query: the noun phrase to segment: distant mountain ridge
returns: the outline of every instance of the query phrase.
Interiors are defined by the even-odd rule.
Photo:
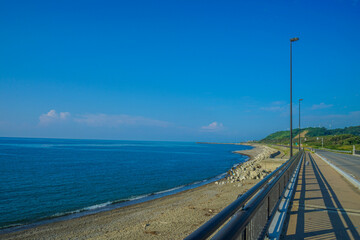
[[[316,137],[323,136],[336,135],[349,134],[357,136],[360,136],[360,126],[351,126],[353,127],[349,127],[334,129],[327,129],[324,127],[319,128],[321,127],[312,128],[314,127],[305,128],[301,129],[301,132],[307,131],[306,136],[307,137]],[[290,131],[279,131],[269,135],[265,138],[260,141],[268,141],[281,140],[285,138],[289,139],[290,135]],[[299,134],[299,129],[293,129],[293,135],[294,137]]]
[[[317,127],[316,128],[310,127],[301,129],[301,136],[302,142],[305,146],[322,147],[322,146],[330,148],[339,149],[344,149],[348,150],[352,149],[352,145],[356,145],[356,149],[360,149],[360,126],[352,126],[350,127],[341,128],[335,129],[329,129]],[[263,143],[280,144],[289,144],[290,131],[279,131],[269,135],[263,139],[259,141]],[[298,139],[299,129],[293,129],[293,144],[298,144]]]

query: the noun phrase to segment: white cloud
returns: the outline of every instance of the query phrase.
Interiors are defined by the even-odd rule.
[[[332,107],[334,105],[330,104],[321,103],[319,104],[314,104],[311,109],[313,110],[324,109]]]
[[[59,116],[61,117],[59,118],[64,120],[67,119],[70,115],[70,113],[68,112],[60,112]]]
[[[166,127],[170,125],[170,123],[163,121],[147,118],[140,116],[132,116],[123,114],[119,115],[96,114],[84,114],[86,115],[81,115],[78,117],[74,119],[74,121],[80,123],[85,124],[89,126],[96,127],[104,126],[111,127],[116,127],[124,125],[148,126]]]
[[[202,130],[211,131],[215,131],[219,130],[223,128],[223,124],[221,123],[219,123],[215,121],[209,124],[210,125],[202,126],[201,128]]]
[[[39,124],[42,125],[47,125],[53,122],[58,121],[62,121],[67,119],[70,117],[70,113],[68,112],[60,112],[59,114],[53,109],[48,112],[49,113],[41,114],[39,117]]]

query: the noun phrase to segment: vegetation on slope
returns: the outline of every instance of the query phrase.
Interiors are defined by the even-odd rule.
[[[354,144],[356,147],[356,149],[360,149],[360,126],[354,126],[352,127],[348,127],[341,129],[312,128],[306,128],[301,130],[301,141],[304,146],[320,148],[323,144],[324,148],[336,149],[341,150],[352,150]],[[288,145],[290,136],[290,131],[279,131],[271,134],[259,142],[275,144]],[[299,129],[293,129],[293,144],[297,144],[299,140],[298,137]]]

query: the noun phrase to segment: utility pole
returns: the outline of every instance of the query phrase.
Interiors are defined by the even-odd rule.
[[[322,148],[324,148],[323,145],[323,136],[322,139]]]
[[[298,41],[300,39],[296,37],[290,39],[290,157],[294,156],[293,155],[292,137],[292,42]]]
[[[299,152],[301,149],[301,135],[300,120],[300,104],[303,99],[299,99]]]

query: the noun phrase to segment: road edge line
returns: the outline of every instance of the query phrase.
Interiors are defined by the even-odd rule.
[[[351,176],[347,173],[342,170],[333,164],[329,162],[326,158],[322,156],[317,153],[314,153],[329,165],[336,171],[340,174],[347,180],[357,188],[360,189],[360,182]]]

